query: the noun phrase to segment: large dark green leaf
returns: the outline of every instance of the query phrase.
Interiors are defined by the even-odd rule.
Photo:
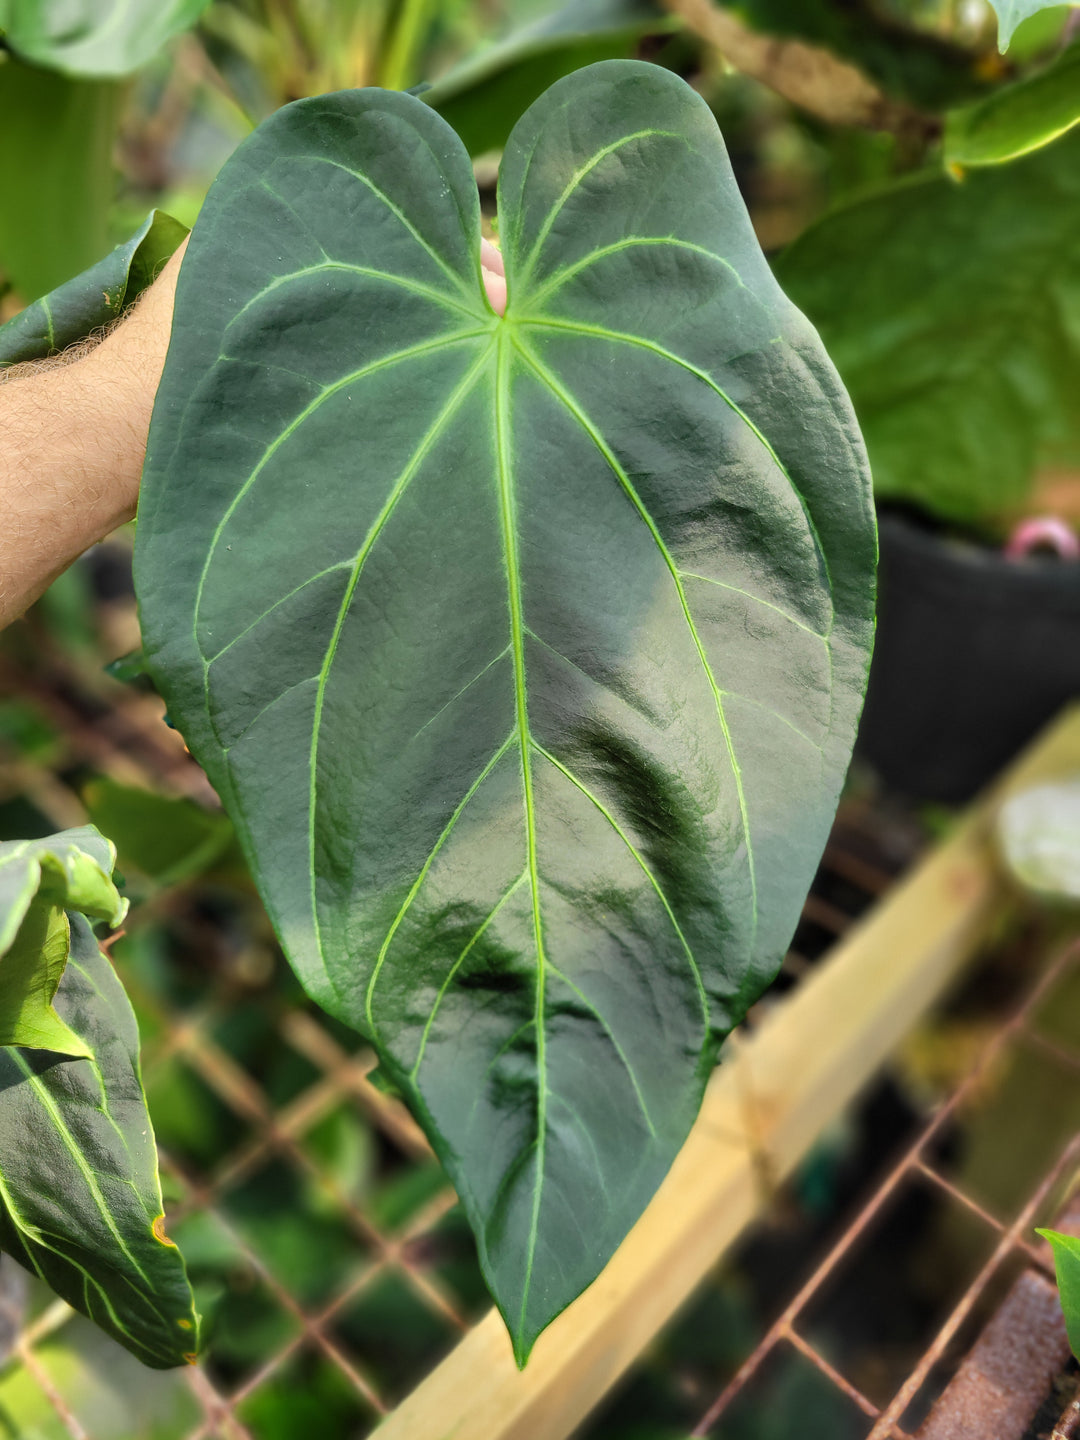
[[[210,0],[0,0],[0,33],[8,46],[25,60],[75,76],[121,76],[143,65],[169,39],[194,24]]]
[[[972,171],[960,184],[943,174],[897,186],[831,213],[805,233],[780,259],[776,270],[781,283],[817,325],[849,389],[868,445],[876,489],[882,496],[914,502],[946,518],[975,523],[1008,511],[1024,499],[1038,462],[1080,455],[1080,150],[1080,131],[1074,130],[1053,144],[1008,165]]]
[[[361,90],[301,102],[279,113],[237,151],[209,196],[181,271],[173,338],[151,431],[135,558],[147,657],[174,718],[230,807],[285,948],[313,996],[370,1037],[448,1166],[474,1227],[485,1273],[523,1360],[539,1330],[590,1282],[647,1203],[689,1130],[720,1040],[776,971],[826,835],[851,745],[870,645],[875,540],[863,450],[845,397],[813,331],[779,291],[758,248],[710,111],[684,83],[656,66],[611,60],[561,80],[521,120],[504,152],[499,205],[510,298],[505,320],[494,316],[481,289],[479,203],[466,150],[438,115],[410,96]]]
[[[89,1056],[85,1042],[70,1030],[52,1004],[68,960],[70,933],[67,909],[119,924],[127,909],[111,878],[115,853],[109,842],[90,825],[41,839],[0,843],[0,1047],[13,1045],[32,1046],[68,1055]]]
[[[198,1320],[180,1254],[164,1232],[156,1150],[139,1076],[137,1024],[123,990],[83,916],[71,913],[71,956],[57,995],[57,1006],[67,1024],[83,1039],[93,1058],[69,1061],[43,1050],[0,1048],[0,1248],[42,1278],[73,1307],[89,1317],[152,1368],[165,1368],[185,1363],[196,1349]]]
[[[629,57],[644,35],[671,31],[677,23],[659,0],[573,0],[522,25],[460,65],[423,92],[423,100],[441,113],[473,154],[503,147],[515,122],[545,89],[570,71],[604,59]]]
[[[138,231],[127,241],[115,247],[104,259],[26,308],[0,328],[0,368],[57,353],[116,318],[151,283],[187,234],[187,228],[162,211],[152,211]]]
[[[1006,86],[982,100],[952,112],[947,118],[945,133],[945,157],[950,164],[961,168],[1005,162],[1047,144],[1080,122],[1080,44],[1072,44],[1052,64],[1012,85]]]

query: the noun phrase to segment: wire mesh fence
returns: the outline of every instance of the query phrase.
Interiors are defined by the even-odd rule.
[[[1080,942],[1065,946],[986,1044],[977,1061],[936,1110],[900,1159],[693,1427],[694,1440],[723,1440],[738,1423],[738,1405],[747,1403],[786,1351],[796,1352],[865,1423],[852,1426],[871,1440],[911,1440],[928,1434],[934,1404],[945,1392],[972,1340],[966,1328],[985,1298],[1005,1276],[1012,1280],[1018,1261],[1053,1280],[1053,1261],[1047,1244],[1035,1241],[1034,1226],[1050,1223],[1080,1168],[1080,1134],[1069,1134],[1043,1165],[1010,1216],[992,1213],[972,1187],[950,1174],[950,1148],[941,1142],[965,1107],[979,1103],[981,1091],[1012,1050],[1022,1046],[1049,1061],[1064,1088],[1076,1091],[1080,1068],[1080,1031],[1061,1037],[1056,1023],[1064,1011],[1060,996],[1080,979]],[[829,1288],[843,1282],[845,1270],[858,1265],[860,1243],[908,1187],[929,1185],[967,1212],[985,1232],[989,1251],[930,1335],[918,1359],[887,1399],[873,1398],[838,1367],[814,1332],[814,1308]],[[959,1428],[946,1433],[974,1437],[975,1429]],[[1022,1434],[994,1428],[1003,1440]],[[1066,1345],[1057,1360],[1062,1365],[1068,1352]]]
[[[134,905],[124,932],[106,942],[138,1013],[143,1040],[143,1075],[160,1148],[169,1230],[186,1255],[207,1324],[203,1359],[183,1376],[133,1378],[115,1346],[104,1351],[67,1307],[34,1290],[19,1323],[13,1323],[0,1389],[0,1423],[29,1385],[38,1404],[35,1435],[130,1439],[143,1433],[178,1440],[272,1440],[317,1423],[324,1438],[362,1436],[418,1382],[488,1305],[467,1226],[426,1140],[402,1104],[372,1081],[375,1057],[358,1038],[307,1004],[283,963],[261,909],[242,875],[190,871],[181,885],[138,884],[137,872],[156,867],[136,849],[130,863]],[[100,648],[115,653],[134,634],[127,602],[98,608],[95,631],[80,648],[39,617],[7,637],[0,659],[0,825],[5,835],[43,833],[86,821],[87,799],[102,776],[114,784],[214,804],[205,779],[163,721],[158,699],[102,674]],[[884,825],[872,806],[853,800],[842,811],[780,979],[763,1006],[775,1005],[912,857],[920,832],[902,822]],[[22,1283],[5,1263],[5,1293],[11,1301]],[[71,1347],[90,1358],[73,1374]]]

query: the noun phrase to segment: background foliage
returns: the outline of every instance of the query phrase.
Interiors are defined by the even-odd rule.
[[[155,205],[190,225],[218,168],[254,124],[290,99],[356,84],[431,85],[425,96],[467,139],[489,220],[497,152],[518,114],[558,74],[598,58],[637,54],[684,74],[717,113],[759,237],[781,277],[819,325],[845,374],[869,437],[880,498],[916,506],[947,529],[996,539],[1020,513],[1074,503],[1075,418],[1080,278],[1075,246],[1076,20],[1069,8],[1002,3],[1003,33],[1022,20],[1003,54],[991,6],[950,0],[747,0],[731,7],[689,0],[587,0],[561,8],[542,0],[217,0],[206,6],[153,4],[154,24],[101,51],[92,34],[74,46],[26,24],[43,6],[0,2],[7,52],[0,52],[0,315],[11,315],[130,237]],[[291,991],[227,824],[214,810],[152,795],[144,773],[135,788],[100,778],[98,762],[66,758],[48,710],[53,677],[0,706],[0,737],[7,765],[61,765],[85,811],[107,834],[131,836],[120,863],[149,910],[114,952],[126,977],[137,977],[139,1019],[153,1055],[151,1109],[166,1148],[196,1172],[225,1166],[246,1125],[176,1049],[163,1013],[203,1016],[206,988],[259,998],[259,1018],[212,1021],[227,1054],[259,1074],[275,1097],[296,1097],[312,1075],[266,1019]],[[295,1321],[267,1296],[240,1248],[213,1223],[192,1215],[179,1229],[222,1369],[233,1380],[251,1372]],[[60,580],[31,619],[35,665],[48,669],[51,644],[87,673],[135,643],[129,607],[109,600],[91,623],[90,595],[124,595],[123,542]],[[316,1300],[352,1251],[354,1235],[301,1244],[291,1211],[302,1209],[313,1235],[326,1225],[325,1187],[279,1174],[227,1195],[227,1215]],[[370,1130],[351,1113],[312,1131],[309,1152],[389,1224],[407,1226],[438,1185],[436,1169],[388,1164]],[[421,1319],[392,1285],[384,1307],[349,1316],[354,1334],[385,1335],[385,1373],[413,1343],[427,1363],[453,1332]],[[303,1371],[321,1417],[340,1416],[341,1434],[356,1418],[330,1370]],[[260,1434],[304,1422],[304,1384],[284,1384],[259,1421]],[[475,1313],[483,1295],[459,1231],[439,1254]],[[3,839],[60,828],[15,798],[4,810]],[[9,659],[27,638],[8,635],[0,649]],[[185,1187],[173,1171],[167,1182],[174,1203]],[[22,322],[41,336],[40,310]]]

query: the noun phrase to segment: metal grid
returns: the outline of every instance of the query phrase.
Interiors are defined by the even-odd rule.
[[[433,1163],[427,1142],[406,1109],[371,1083],[374,1056],[365,1046],[352,1051],[342,1031],[304,1003],[270,998],[270,1022],[277,1040],[307,1066],[305,1083],[283,1103],[275,1103],[260,1080],[220,1039],[220,1026],[236,1003],[235,987],[221,982],[189,1009],[173,1011],[124,964],[123,933],[109,939],[142,1022],[154,1033],[144,1042],[143,1069],[160,1141],[162,1134],[153,1099],[156,1078],[178,1064],[212,1094],[239,1131],[235,1145],[208,1169],[160,1146],[170,1229],[185,1250],[184,1225],[193,1219],[212,1224],[269,1307],[283,1320],[283,1332],[246,1374],[221,1373],[212,1336],[202,1363],[185,1373],[197,1418],[177,1435],[184,1440],[260,1440],[261,1430],[249,1407],[276,1382],[303,1384],[288,1368],[315,1355],[330,1366],[348,1390],[353,1408],[341,1433],[366,1434],[439,1357],[438,1345],[392,1387],[381,1382],[365,1348],[344,1336],[341,1321],[352,1306],[388,1276],[398,1277],[422,1312],[437,1321],[446,1351],[486,1304],[482,1296],[463,1294],[440,1272],[438,1228],[457,1202],[445,1179],[401,1224],[385,1224],[305,1144],[322,1120],[343,1108],[358,1114],[398,1169]],[[0,802],[25,798],[58,829],[84,821],[78,790],[89,773],[213,804],[207,783],[174,733],[162,725],[160,701],[106,678],[94,653],[80,658],[53,644],[48,631],[22,628],[0,657],[0,693],[33,704],[59,736],[59,746],[43,764],[0,753]],[[258,1178],[267,1164],[282,1164],[323,1196],[327,1223],[348,1228],[353,1252],[332,1293],[313,1299],[297,1292],[280,1274],[230,1209],[229,1196]],[[767,1008],[827,951],[833,939],[886,888],[916,847],[911,834],[883,846],[870,808],[853,802],[842,813],[777,988],[761,1005]],[[74,1399],[52,1377],[39,1349],[74,1313],[56,1300],[16,1337],[6,1365],[21,1365],[36,1382],[68,1437],[91,1440]],[[152,898],[128,917],[131,936],[157,921],[158,900]],[[125,611],[119,606],[111,620],[123,627]]]
[[[936,1110],[911,1145],[696,1424],[691,1433],[694,1440],[720,1440],[733,1404],[784,1348],[798,1352],[834,1390],[847,1399],[871,1422],[865,1440],[917,1440],[903,1423],[935,1371],[950,1354],[970,1318],[993,1285],[1017,1259],[1053,1279],[1053,1265],[1048,1246],[1033,1242],[1033,1228],[1040,1220],[1047,1224],[1048,1205],[1080,1171],[1080,1134],[1068,1141],[1039,1179],[1011,1222],[992,1214],[969,1190],[950,1178],[932,1152],[949,1125],[972,1102],[1008,1047],[1019,1040],[1051,1057],[1071,1078],[1080,1075],[1080,1054],[1043,1033],[1039,1021],[1047,997],[1069,972],[1080,971],[1080,941],[1066,946],[987,1043],[975,1065]],[[800,1324],[827,1284],[849,1262],[858,1245],[907,1182],[920,1181],[936,1187],[971,1214],[993,1238],[993,1249],[888,1404],[875,1404],[828,1356]],[[1054,1432],[1053,1440],[1065,1440],[1080,1432],[1080,1401],[1070,1405]]]

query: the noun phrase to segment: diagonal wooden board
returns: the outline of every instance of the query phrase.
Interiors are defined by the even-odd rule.
[[[563,1440],[620,1377],[720,1256],[768,1201],[772,1185],[786,1177],[961,969],[989,922],[1009,903],[1010,891],[994,852],[993,819],[1004,797],[1041,781],[1080,772],[1080,705],[1075,705],[1045,731],[935,849],[833,948],[829,956],[751,1037],[733,1048],[711,1081],[698,1121],[658,1194],[599,1278],[540,1338],[524,1373],[515,1368],[506,1331],[496,1311],[490,1312],[378,1429],[378,1440]]]

